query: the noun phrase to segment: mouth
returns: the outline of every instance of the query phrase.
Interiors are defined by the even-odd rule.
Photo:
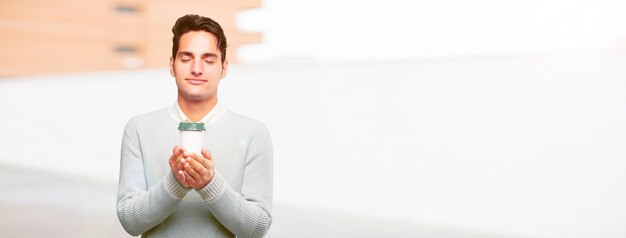
[[[205,80],[197,78],[188,78],[184,80],[188,81],[190,84],[195,85],[199,85],[203,84],[207,82],[207,80]]]

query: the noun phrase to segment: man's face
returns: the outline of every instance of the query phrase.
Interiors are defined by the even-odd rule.
[[[175,59],[170,58],[170,73],[175,77],[180,99],[181,95],[184,99],[193,101],[216,100],[219,81],[226,76],[228,62],[221,63],[221,53],[217,47],[217,39],[213,34],[202,31],[191,31],[182,35],[180,39],[178,51]]]

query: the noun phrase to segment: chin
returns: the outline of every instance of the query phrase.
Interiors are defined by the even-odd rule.
[[[188,100],[195,101],[200,101],[207,100],[211,97],[209,97],[205,95],[195,95],[191,94],[193,95],[185,95],[184,98]]]
[[[188,99],[186,100],[197,101],[209,100],[211,96],[204,94],[197,93],[199,94],[191,93],[183,93],[183,98]]]

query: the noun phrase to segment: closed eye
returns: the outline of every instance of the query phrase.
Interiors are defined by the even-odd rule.
[[[193,59],[193,54],[190,52],[184,51],[182,51],[178,53],[179,58],[181,62],[188,62]]]

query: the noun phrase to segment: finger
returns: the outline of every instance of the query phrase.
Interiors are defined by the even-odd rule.
[[[182,157],[178,160],[179,165],[180,164],[184,164],[183,165],[188,161],[188,158]]]
[[[169,160],[169,162],[170,168],[174,170],[174,169],[179,170],[181,166],[181,159],[183,159],[182,157],[178,156],[172,155]]]
[[[183,181],[184,183],[185,179],[185,175],[183,171],[182,170],[178,170],[178,173],[177,171],[176,175],[179,180],[179,181]]]
[[[183,159],[185,159],[191,156],[191,153],[185,152],[184,153],[184,149],[183,152],[182,150],[178,157],[179,158],[178,160],[185,158]]]
[[[197,184],[199,179],[198,180],[196,176],[195,178],[193,174],[188,171],[190,170],[185,170],[184,172],[186,176],[186,180],[187,184],[191,185],[193,184]]]
[[[169,160],[170,164],[174,163],[176,161],[180,158],[184,151],[183,147],[175,146],[173,148],[173,153]]]
[[[195,169],[199,168],[196,165],[203,166],[203,161],[207,160],[207,159],[200,155],[194,153],[188,161],[189,162],[196,162],[193,164]]]
[[[169,161],[170,167],[174,167],[173,166],[175,163],[177,159],[177,158],[174,154],[172,155],[171,155],[168,161]]]
[[[178,170],[177,177],[177,178],[179,182],[184,187],[189,187],[189,185],[187,181],[186,182],[186,177],[184,172],[182,170]]]
[[[173,153],[177,155],[179,155],[183,154],[186,150],[184,148],[179,146],[175,146],[173,149]]]
[[[181,159],[181,157],[175,157],[175,159],[170,159],[170,163],[174,165],[175,166],[176,166],[180,163]],[[174,155],[171,156],[174,157]]]
[[[203,155],[206,159],[202,161],[203,166],[208,169],[212,168],[213,167],[213,163],[212,154],[208,151],[204,149],[203,148],[202,153]]]
[[[199,159],[198,156],[198,154],[194,153],[190,153],[188,157],[188,161],[190,161],[194,160],[194,161]]]
[[[214,161],[206,159],[198,155],[196,155],[196,159],[201,161],[201,163],[194,161],[189,162],[191,168],[196,170],[196,172],[202,177],[195,177],[199,182],[206,181],[210,181],[213,177],[214,173],[213,168]]]
[[[196,161],[198,160],[190,162],[191,167],[195,169],[199,174],[204,175],[209,171],[210,167],[209,167],[205,165],[209,165],[206,163],[211,161],[202,158],[200,162]],[[198,157],[200,157],[199,155]]]
[[[201,170],[194,168],[190,163],[186,163],[188,164],[185,164],[185,171],[192,177],[197,181],[201,180],[202,176],[202,174]]]
[[[201,151],[202,154],[206,159],[211,160],[212,160],[212,154],[207,150],[203,148]]]
[[[188,155],[185,155],[188,153],[183,153],[179,154],[179,155],[177,160],[180,161],[182,159],[184,159],[188,157]]]
[[[179,159],[177,164],[176,165],[178,170],[184,170],[184,165],[188,162],[186,161],[190,160],[183,157]]]
[[[205,178],[212,178],[212,173],[214,165],[214,161],[206,159],[198,155],[198,159],[201,162],[193,161],[197,163],[190,163],[195,170],[202,176]]]
[[[171,155],[169,159],[169,163],[172,164],[178,160],[179,156],[176,152],[176,150],[177,146],[175,146],[173,150],[173,154]]]

